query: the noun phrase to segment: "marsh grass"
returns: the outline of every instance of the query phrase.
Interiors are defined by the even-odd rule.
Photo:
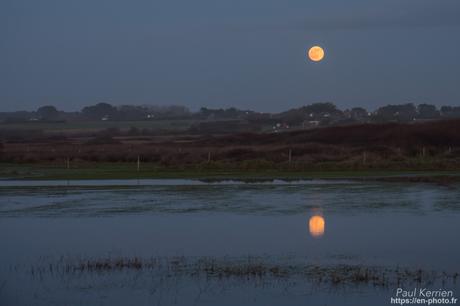
[[[189,278],[190,280],[203,279],[210,281],[215,280],[259,281],[294,280],[307,282],[317,285],[341,286],[354,285],[361,285],[385,288],[403,285],[428,285],[436,283],[449,284],[456,284],[459,277],[458,271],[451,273],[410,268],[370,266],[350,264],[307,264],[297,261],[276,260],[272,258],[256,257],[239,258],[199,257],[153,257],[148,259],[136,257],[103,258],[74,260],[62,258],[57,262],[30,266],[30,273],[33,278],[41,278],[45,275],[64,277],[74,277],[93,274],[104,275],[130,271],[151,273],[159,278]]]

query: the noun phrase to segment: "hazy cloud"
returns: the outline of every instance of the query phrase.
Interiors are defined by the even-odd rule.
[[[373,29],[396,28],[414,28],[427,27],[456,26],[460,26],[460,2],[451,3],[453,2],[444,3],[441,1],[436,1],[436,5],[430,4],[431,5],[406,6],[390,6],[378,8],[374,8],[363,11],[357,10],[349,12],[337,13],[330,15],[324,14],[321,18],[315,17],[309,17],[304,21],[299,23],[302,29],[311,30],[360,30]]]

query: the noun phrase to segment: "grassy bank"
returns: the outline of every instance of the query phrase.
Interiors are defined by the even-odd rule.
[[[397,170],[371,169],[367,170],[313,170],[309,171],[286,168],[256,169],[226,169],[209,167],[205,168],[190,168],[180,169],[159,167],[158,165],[147,163],[141,164],[138,171],[136,163],[87,163],[69,167],[59,164],[21,164],[1,163],[0,168],[0,178],[44,180],[77,179],[137,179],[182,178],[213,179],[327,179],[351,178],[356,179],[372,179],[379,178],[390,180],[397,178],[404,178],[414,180],[424,181],[419,178],[448,177],[460,179],[460,171],[454,171]]]

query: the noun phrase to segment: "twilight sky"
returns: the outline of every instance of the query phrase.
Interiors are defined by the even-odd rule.
[[[33,110],[41,105],[52,104],[63,110],[80,110],[83,106],[103,102],[115,104],[180,104],[196,109],[202,106],[248,108],[261,111],[278,111],[315,102],[334,101],[339,107],[362,106],[373,109],[381,105],[407,102],[460,105],[460,0],[244,0],[25,0],[0,0],[0,111]],[[306,50],[315,43],[325,48],[326,58],[318,64],[306,60]]]

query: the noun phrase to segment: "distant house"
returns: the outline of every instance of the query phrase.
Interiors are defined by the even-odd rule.
[[[306,120],[302,122],[302,128],[310,128],[317,127],[319,126],[321,122],[318,120]]]
[[[290,129],[290,126],[286,123],[278,123],[276,124],[272,127],[275,133],[276,132],[277,132],[285,130]]]

